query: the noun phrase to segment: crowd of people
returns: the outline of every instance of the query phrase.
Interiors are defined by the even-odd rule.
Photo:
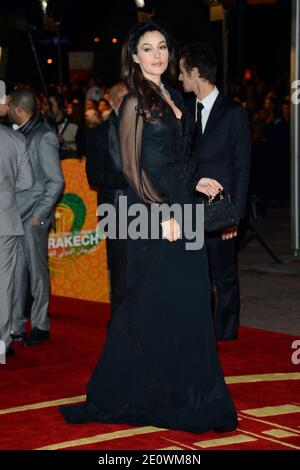
[[[274,202],[278,204],[288,204],[290,196],[290,105],[289,82],[288,76],[281,76],[271,82],[261,78],[257,72],[253,72],[243,80],[231,80],[229,86],[229,95],[247,110],[252,133],[252,157],[251,178],[249,194],[249,209],[253,217],[258,219],[266,216],[268,207]],[[75,157],[79,158],[87,156],[88,150],[88,143],[95,128],[108,119],[113,109],[109,86],[101,85],[101,79],[93,76],[84,80],[80,80],[71,85],[61,87],[50,84],[48,89],[49,103],[43,92],[36,91],[39,110],[45,121],[55,128],[60,140],[61,158]],[[266,178],[271,168],[272,178]],[[15,86],[24,88],[25,84],[15,84]]]

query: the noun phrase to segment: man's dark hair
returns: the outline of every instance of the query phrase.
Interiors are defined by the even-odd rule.
[[[198,69],[200,77],[205,79],[214,84],[216,83],[217,67],[217,62],[216,57],[213,51],[209,45],[204,43],[195,43],[184,46],[180,52],[180,59],[183,59],[185,68],[189,73],[194,68]]]
[[[26,88],[20,88],[13,90],[9,95],[11,103],[16,107],[19,107],[29,114],[32,115],[36,114],[37,110],[37,102],[35,93],[30,89]]]

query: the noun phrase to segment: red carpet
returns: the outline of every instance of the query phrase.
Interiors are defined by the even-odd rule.
[[[0,365],[0,449],[34,449],[44,447],[68,449],[101,449],[105,450],[122,449],[233,449],[300,449],[300,365],[293,365],[291,359],[293,351],[290,346],[297,337],[249,328],[241,328],[240,341],[221,343],[219,349],[224,372],[239,413],[240,425],[235,433],[218,435],[212,432],[200,435],[147,427],[141,428],[122,425],[105,425],[95,424],[70,426],[64,423],[59,413],[57,400],[78,401],[85,392],[85,386],[103,344],[109,310],[108,305],[53,297],[51,304],[52,319],[51,340],[39,347],[25,348],[16,343],[16,357],[8,358],[7,365]]]

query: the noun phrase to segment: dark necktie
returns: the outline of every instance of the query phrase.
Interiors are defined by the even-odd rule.
[[[197,102],[197,113],[196,134],[198,138],[202,138],[201,137],[203,133],[202,122],[202,111],[204,107],[204,106],[201,102]]]

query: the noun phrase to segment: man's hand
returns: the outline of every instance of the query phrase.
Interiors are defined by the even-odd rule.
[[[33,226],[35,226],[40,225],[40,221],[38,217],[34,215],[32,217],[32,221],[31,221]]]
[[[209,178],[201,178],[198,183],[196,187],[196,191],[203,193],[208,196],[212,196],[213,198],[218,195],[218,194],[222,189],[223,191],[223,186],[217,181],[213,179]]]
[[[176,220],[172,218],[166,221],[162,222],[161,221],[162,231],[162,235],[164,239],[166,239],[171,242],[176,241],[180,236],[180,227]]]
[[[226,240],[231,239],[237,236],[238,231],[238,227],[236,224],[235,226],[229,227],[221,230],[221,236],[222,240]]]

